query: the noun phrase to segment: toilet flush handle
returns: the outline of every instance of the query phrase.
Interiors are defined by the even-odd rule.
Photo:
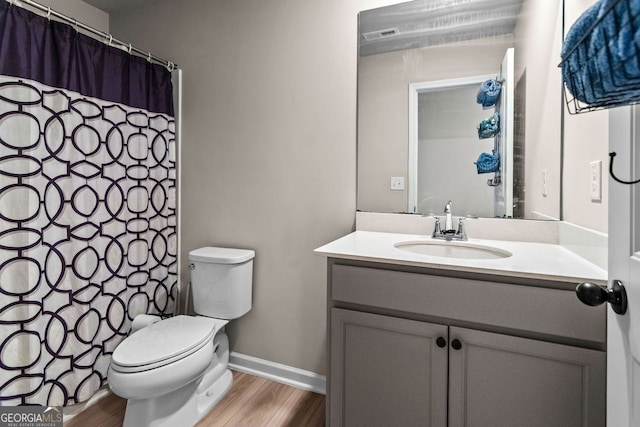
[[[189,264],[189,269],[192,270],[196,269],[195,268],[195,265],[192,263]]]

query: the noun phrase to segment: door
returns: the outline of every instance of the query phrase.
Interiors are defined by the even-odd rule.
[[[496,217],[513,218],[513,184],[514,176],[513,167],[514,159],[513,152],[514,130],[514,97],[515,83],[514,48],[509,48],[506,52],[500,68],[499,78],[502,82],[502,89],[500,95],[499,112],[501,121],[499,134],[496,137],[496,145],[500,154],[501,170],[501,179],[499,185],[495,187],[494,198],[494,212]]]
[[[386,426],[417,426],[446,427],[447,421],[447,326],[333,308],[331,315],[331,395],[330,423],[331,427]]]
[[[640,184],[627,185],[616,182],[609,176],[609,287],[614,279],[622,281],[626,289],[629,304],[627,312],[623,315],[617,315],[609,306],[607,314],[607,425],[613,427],[640,427]],[[616,176],[624,180],[637,179],[640,175],[640,106],[611,109],[609,115],[609,150],[617,153],[613,168]]]
[[[500,334],[455,327],[450,327],[449,427],[602,427],[605,423],[605,352]]]

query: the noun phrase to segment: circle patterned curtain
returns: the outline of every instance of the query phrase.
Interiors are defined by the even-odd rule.
[[[175,122],[171,116],[86,97],[74,92],[51,88],[30,80],[0,76],[0,404],[68,405],[86,400],[106,382],[111,353],[128,332],[133,318],[140,313],[172,313],[177,289],[176,261]]]

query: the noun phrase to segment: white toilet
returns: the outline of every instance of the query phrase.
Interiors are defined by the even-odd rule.
[[[252,274],[255,252],[251,250],[209,247],[204,247],[190,252],[191,286],[193,305],[196,316],[181,315],[158,321],[131,334],[114,350],[108,374],[108,380],[111,390],[117,395],[128,399],[123,427],[157,427],[192,426],[211,410],[231,388],[232,375],[227,366],[229,358],[229,343],[224,328],[228,321],[244,315],[252,308]]]

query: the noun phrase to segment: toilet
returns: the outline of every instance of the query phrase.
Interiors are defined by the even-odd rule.
[[[195,316],[180,315],[162,320],[158,317],[148,325],[136,330],[136,320],[132,333],[117,346],[113,353],[108,375],[109,386],[116,395],[128,399],[123,427],[154,427],[193,426],[216,405],[229,390],[232,383],[232,372],[228,369],[229,343],[224,327],[229,321],[245,314],[252,308],[252,290],[253,250],[212,247],[203,247],[190,252],[191,288]]]

